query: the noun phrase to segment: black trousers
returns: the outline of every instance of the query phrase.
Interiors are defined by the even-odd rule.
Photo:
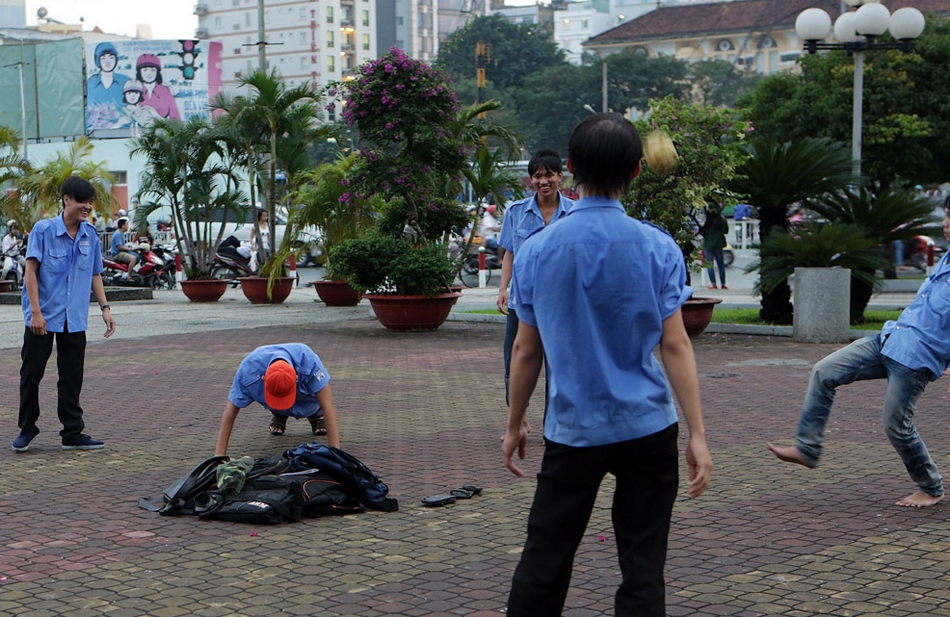
[[[39,386],[43,376],[56,338],[58,379],[57,385],[58,395],[57,414],[62,425],[61,436],[79,436],[84,429],[83,414],[79,401],[83,381],[86,340],[86,331],[71,333],[67,332],[36,335],[27,327],[21,352],[19,429],[31,433],[40,433],[36,423],[40,415],[39,396]]]
[[[529,515],[527,538],[520,562],[516,569],[508,602],[507,617],[557,617],[561,615],[569,586],[575,552],[586,530],[601,481],[608,472],[616,477],[612,517],[623,581],[615,595],[615,617],[665,617],[664,571],[671,514],[678,487],[677,424],[658,433],[639,439],[603,446],[578,448],[547,442],[534,501]]]

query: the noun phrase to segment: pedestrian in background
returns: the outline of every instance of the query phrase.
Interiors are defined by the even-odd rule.
[[[717,281],[714,266],[718,266],[719,278],[722,289],[728,289],[726,282],[724,256],[723,252],[727,244],[728,224],[722,215],[720,206],[707,206],[706,211],[706,218],[700,230],[703,237],[702,245],[710,283],[709,289],[717,289]]]
[[[636,128],[619,114],[598,114],[585,119],[571,134],[567,165],[581,196],[564,218],[525,242],[514,263],[512,298],[520,322],[512,353],[509,416],[502,448],[505,466],[517,476],[524,475],[513,460],[515,454],[524,459],[527,437],[523,419],[545,357],[550,397],[544,428],[545,447],[521,558],[514,575],[506,613],[510,617],[555,617],[561,615],[569,585],[575,552],[584,534],[603,478],[609,473],[617,478],[611,511],[623,579],[614,599],[616,617],[663,617],[665,613],[664,568],[672,509],[678,487],[677,412],[672,393],[676,393],[690,432],[686,454],[690,477],[688,496],[695,498],[705,492],[713,467],[706,444],[693,348],[682,321],[681,306],[691,295],[681,251],[668,233],[628,216],[619,200],[641,169],[642,147]],[[653,353],[658,346],[663,360],[663,368]]]
[[[84,413],[79,401],[83,380],[90,289],[98,302],[106,328],[105,337],[111,337],[116,327],[101,279],[102,263],[100,243],[96,230],[88,221],[96,196],[96,190],[88,181],[73,175],[63,183],[61,190],[63,211],[59,217],[39,221],[33,228],[27,250],[22,305],[26,327],[21,355],[19,424],[20,432],[13,443],[13,451],[26,452],[40,431],[37,425],[40,413],[39,388],[55,339],[57,350],[58,390],[57,412],[63,428],[60,432],[63,450],[90,450],[102,448],[104,443],[84,434]]]

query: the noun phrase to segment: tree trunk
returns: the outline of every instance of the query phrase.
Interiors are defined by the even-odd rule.
[[[793,310],[791,302],[791,289],[786,281],[770,292],[763,292],[761,303],[760,318],[767,323],[779,325],[791,325],[793,321]],[[778,233],[787,233],[788,227],[787,209],[784,205],[779,207],[760,207],[760,239],[764,241],[771,233],[774,227]]]
[[[850,324],[855,325],[865,324],[865,319],[864,312],[873,293],[873,288],[865,282],[852,277],[850,284]]]

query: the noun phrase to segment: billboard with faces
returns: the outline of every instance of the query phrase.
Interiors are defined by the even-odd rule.
[[[220,89],[221,80],[220,67],[221,43],[187,39],[183,40],[122,40],[91,43],[86,46],[86,132],[94,137],[127,136],[161,118],[186,120],[192,117],[210,115],[208,105]]]

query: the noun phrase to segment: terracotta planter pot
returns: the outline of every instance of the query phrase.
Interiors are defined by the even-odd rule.
[[[682,314],[685,328],[690,338],[697,338],[709,325],[715,305],[722,302],[722,299],[716,298],[692,297],[682,306]]]
[[[335,307],[344,307],[355,306],[360,302],[362,295],[360,292],[352,288],[346,281],[330,280],[319,280],[311,283],[314,287],[320,299],[326,306]]]
[[[188,299],[193,302],[214,302],[219,300],[224,294],[227,288],[229,281],[225,280],[184,280],[180,282],[182,290]]]
[[[271,296],[269,299],[267,293],[268,279],[264,277],[247,276],[238,278],[243,292],[246,298],[255,304],[280,304],[290,295],[295,281],[295,277],[283,277],[275,280],[271,291]]]
[[[445,293],[429,297],[422,295],[367,294],[363,297],[368,299],[380,323],[389,330],[394,332],[417,331],[433,331],[437,329],[443,324],[461,293]]]

